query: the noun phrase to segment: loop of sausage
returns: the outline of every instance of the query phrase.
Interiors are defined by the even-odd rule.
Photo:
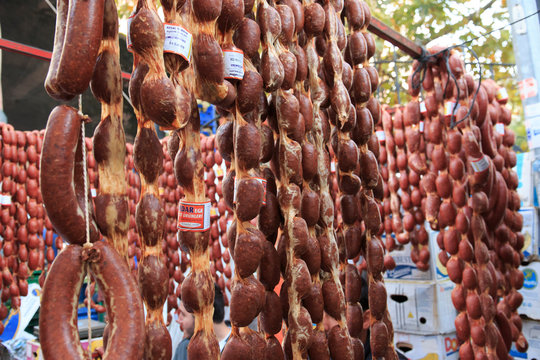
[[[40,341],[45,359],[87,359],[80,342],[77,327],[77,316],[78,300],[85,273],[85,262],[90,260],[90,270],[104,294],[110,325],[110,332],[108,340],[108,351],[104,354],[104,359],[142,359],[144,332],[144,322],[142,302],[136,285],[123,260],[113,248],[107,242],[97,242],[89,251],[78,245],[68,245],[56,258],[44,283],[40,314]]]
[[[83,92],[89,85],[97,58],[103,31],[104,0],[59,0],[57,4],[57,14],[55,38],[51,62],[45,83],[45,89],[50,96],[58,100],[70,100]]]
[[[56,107],[50,114],[44,140],[41,160],[40,187],[45,207],[50,220],[58,234],[69,243],[82,245],[86,241],[85,224],[85,208],[90,209],[90,242],[99,240],[100,235],[93,217],[93,208],[90,202],[84,207],[84,189],[82,148],[83,144],[80,128],[83,117],[74,108],[64,105]]]
[[[108,340],[108,346],[109,351],[105,353],[104,360],[141,359],[143,355],[143,349],[145,334],[144,315],[142,302],[138,287],[125,262],[109,243],[101,241],[94,244],[90,252],[99,254],[98,261],[90,261],[90,271],[104,295],[109,320],[110,332]]]
[[[67,357],[74,359],[85,359],[84,351],[81,345],[77,328],[77,314],[78,300],[85,273],[82,258],[82,247],[75,245],[69,245],[59,253],[48,273],[43,289],[39,321],[39,338],[45,359],[63,359]]]

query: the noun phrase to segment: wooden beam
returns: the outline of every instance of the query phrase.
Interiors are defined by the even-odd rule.
[[[377,18],[372,17],[370,23],[368,27],[368,31],[381,38],[391,43],[413,58],[416,59],[422,55],[423,51],[423,47],[417,44],[413,41],[407,38],[388,26]]]

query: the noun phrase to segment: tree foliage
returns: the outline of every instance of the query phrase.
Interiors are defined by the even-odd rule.
[[[503,66],[494,64],[514,64],[514,52],[512,46],[510,26],[506,26],[510,21],[505,2],[500,0],[480,0],[472,2],[467,0],[403,0],[397,2],[393,0],[367,0],[373,15],[405,36],[426,47],[435,40],[437,45],[450,46],[470,41],[467,48],[461,50],[469,72],[473,72],[478,80],[480,72],[483,78],[492,78],[501,86],[505,87],[509,94],[509,105],[512,110],[514,117],[511,127],[517,134],[517,146],[527,151],[526,132],[524,125],[523,114],[517,80],[517,70],[515,66]],[[381,86],[379,92],[381,102],[389,105],[403,103],[408,100],[406,80],[411,68],[411,58],[404,54],[388,42],[378,39],[377,65],[381,78]],[[504,28],[484,37],[483,35],[500,28]],[[473,50],[482,66],[476,64],[477,60],[473,55]],[[402,88],[398,95],[397,87]]]

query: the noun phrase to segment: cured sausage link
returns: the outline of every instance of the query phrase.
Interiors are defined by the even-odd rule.
[[[99,191],[94,200],[96,211],[96,222],[101,232],[127,262],[128,256],[127,250],[128,246],[127,234],[129,230],[129,208],[127,196],[127,183],[125,177],[126,142],[122,121],[122,86],[121,71],[119,59],[118,30],[118,18],[116,5],[114,0],[105,0],[104,30],[100,53],[95,68],[91,84],[91,88],[94,95],[101,103],[101,121],[95,130],[93,142],[94,156],[96,160],[99,179]]]
[[[108,340],[108,350],[103,359],[112,360],[119,359],[141,359],[143,355],[143,340],[145,332],[143,306],[137,285],[124,260],[109,243],[102,241],[94,244],[90,250],[84,250],[83,255],[90,263],[90,272],[96,280],[99,287],[104,293],[106,306],[109,319],[110,332]]]
[[[59,0],[57,6],[57,14],[55,37],[51,62],[45,83],[45,89],[50,96],[58,100],[71,100],[77,95],[82,93],[88,86],[92,77],[102,37],[103,29],[104,0]]]
[[[108,342],[108,349],[103,358],[108,360],[115,359],[141,359],[143,351],[144,321],[142,302],[135,282],[128,270],[124,261],[111,245],[101,241],[87,248],[76,245],[69,245],[58,255],[50,270],[44,285],[41,305],[40,328],[40,339],[45,359],[87,359],[80,342],[77,327],[77,316],[78,300],[85,273],[85,265],[89,262],[90,270],[104,294],[110,323],[110,332]]]
[[[84,351],[81,345],[77,328],[77,315],[78,299],[85,274],[81,256],[83,247],[76,245],[69,245],[63,251],[59,253],[48,273],[43,289],[39,321],[39,337],[44,359],[85,359]]]
[[[80,128],[83,117],[74,108],[64,105],[56,107],[50,114],[45,135],[41,160],[40,183],[40,188],[47,213],[52,224],[59,235],[69,243],[81,245],[85,242],[84,191],[82,145],[84,146],[80,132]],[[90,242],[99,240],[100,235],[94,220],[92,207],[89,202],[88,207],[90,211]]]

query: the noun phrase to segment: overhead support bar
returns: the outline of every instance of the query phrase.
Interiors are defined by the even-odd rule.
[[[50,61],[52,56],[52,52],[20,43],[2,38],[0,38],[0,49],[22,54],[30,56],[39,59],[43,60]],[[128,72],[122,72],[122,79],[129,80],[131,76]]]
[[[368,27],[368,31],[381,38],[391,43],[413,58],[416,59],[422,56],[423,51],[423,47],[417,44],[413,41],[407,38],[396,31],[378,19],[372,16],[370,23]]]

